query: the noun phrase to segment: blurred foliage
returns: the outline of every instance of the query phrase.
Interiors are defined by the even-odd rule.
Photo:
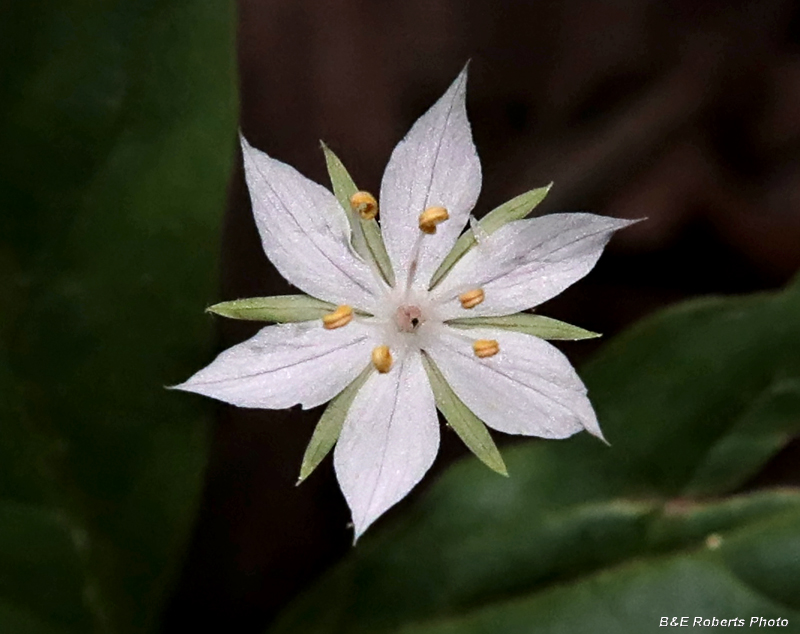
[[[233,148],[236,114],[232,7],[228,3],[152,0],[101,2],[70,0],[58,3],[5,3],[0,16],[0,136],[4,141],[0,164],[0,525],[0,632],[14,634],[124,633],[154,630],[194,516],[207,449],[207,415],[196,401],[163,390],[201,365],[210,322],[198,309],[214,299],[219,223]],[[800,431],[800,284],[779,294],[691,302],[654,316],[609,344],[583,372],[611,448],[590,438],[528,443],[503,452],[511,479],[497,477],[473,459],[459,463],[397,524],[367,536],[348,558],[285,612],[273,632],[608,632],[649,630],[664,616],[757,616],[789,618],[788,631],[800,632],[800,491],[790,488],[742,491],[742,486]]]
[[[800,431],[800,282],[778,294],[695,300],[654,315],[608,344],[582,372],[611,448],[586,435],[560,442],[526,442],[503,452],[511,478],[499,478],[473,459],[456,464],[398,524],[366,537],[345,561],[290,607],[272,630],[272,634],[403,633],[642,632],[656,629],[662,616],[787,618],[790,624],[781,631],[800,632],[800,490],[788,487],[742,492],[740,487]]]
[[[141,632],[152,628],[174,574],[196,509],[207,449],[208,414],[197,402],[169,393],[163,386],[183,379],[207,358],[211,322],[199,309],[215,297],[219,226],[235,138],[236,110],[232,7],[226,2],[139,0],[103,2],[73,1],[54,3],[5,3],[0,18],[0,137],[4,142],[0,161],[0,391],[0,633]]]

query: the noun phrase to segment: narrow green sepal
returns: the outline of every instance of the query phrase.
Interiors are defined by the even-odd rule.
[[[434,393],[435,401],[438,408],[443,414],[448,423],[472,452],[487,466],[494,471],[508,478],[508,471],[500,453],[484,423],[460,400],[450,387],[435,364],[428,356],[423,354],[423,363]]]
[[[479,317],[454,319],[446,322],[450,325],[462,328],[498,328],[508,330],[512,330],[550,340],[580,340],[596,338],[603,335],[558,320],[543,316],[529,313],[517,313],[512,315],[497,317]]]
[[[488,234],[492,233],[509,222],[522,219],[526,216],[537,206],[542,202],[552,187],[553,183],[527,192],[516,197],[494,209],[478,222],[480,228]],[[466,252],[477,242],[473,231],[466,231],[457,241],[453,248],[446,257],[431,279],[430,288],[434,287]]]
[[[322,140],[320,143],[325,157],[327,170],[331,181],[333,192],[339,203],[345,211],[354,236],[358,233],[358,226],[356,216],[350,206],[350,199],[358,190],[348,171],[340,160],[336,155]]]
[[[380,227],[374,219],[370,220],[360,220],[361,225],[367,246],[372,257],[375,261],[385,281],[392,287],[395,285],[395,278],[393,270],[383,239]]]
[[[336,305],[305,295],[289,295],[285,296],[255,297],[219,303],[207,308],[205,311],[235,319],[284,323],[288,322],[309,321],[321,318],[325,315],[336,309]]]
[[[383,240],[380,228],[375,219],[364,220],[351,208],[350,199],[355,193],[359,191],[348,171],[338,157],[325,143],[321,141],[321,146],[325,155],[326,164],[333,190],[335,196],[346,213],[351,230],[353,247],[359,255],[366,260],[374,262],[386,282],[390,285],[394,285],[394,273]]]
[[[371,363],[351,384],[331,400],[317,424],[303,457],[299,477],[296,485],[301,484],[315,469],[332,449],[338,439],[351,404],[356,394],[373,371],[373,367]]]

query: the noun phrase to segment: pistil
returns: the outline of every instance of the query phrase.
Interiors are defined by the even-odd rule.
[[[402,332],[414,332],[421,322],[422,320],[422,312],[419,307],[411,305],[402,305],[396,309],[395,319],[398,329]]]

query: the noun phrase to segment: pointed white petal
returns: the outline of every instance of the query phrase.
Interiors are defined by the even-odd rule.
[[[479,329],[459,330],[443,325],[441,335],[426,349],[458,397],[487,425],[502,432],[549,438],[565,438],[583,429],[602,439],[602,435],[594,412],[586,394],[586,388],[565,356],[552,345],[534,336],[496,329]],[[477,339],[498,340],[500,350],[495,356],[480,359],[473,354],[472,342]]]
[[[385,243],[399,284],[404,284],[417,248],[417,239],[422,239],[415,279],[417,287],[425,286],[462,231],[481,189],[481,169],[466,113],[465,100],[467,71],[465,67],[441,99],[414,124],[410,131],[394,150],[383,177],[380,196],[381,222]],[[421,234],[418,223],[419,216],[427,207],[440,206],[448,210],[450,219],[439,225],[434,235]]]
[[[292,284],[314,297],[337,304],[348,304],[370,312],[382,285],[366,263],[353,252],[350,243],[350,229],[345,213],[333,195],[328,190],[304,177],[293,168],[252,147],[242,135],[241,140],[246,178],[253,208],[253,212],[266,254],[281,274]]]
[[[259,331],[254,337],[223,352],[209,365],[175,388],[202,394],[241,407],[280,409],[300,404],[306,409],[325,403],[344,389],[370,362],[370,353],[375,344],[373,326],[355,320],[343,327],[331,330],[323,328],[321,320],[267,326]]]
[[[508,223],[466,253],[432,292],[432,299],[440,304],[438,315],[443,319],[466,317],[507,315],[533,307],[553,297],[584,276],[593,268],[613,232],[636,222],[584,213],[551,214],[550,215]],[[484,289],[485,300],[472,309],[463,309],[457,296],[465,291],[479,287]]]
[[[412,352],[397,361],[388,374],[373,373],[354,399],[335,449],[334,462],[338,480],[352,513],[356,539],[384,512],[404,497],[416,485],[431,466],[438,451],[439,439],[438,421],[432,392],[418,352]]]

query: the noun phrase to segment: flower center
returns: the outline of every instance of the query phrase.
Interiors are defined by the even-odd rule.
[[[401,305],[396,309],[395,320],[396,324],[399,331],[408,333],[415,332],[419,325],[423,322],[422,313],[419,307],[412,305]]]

